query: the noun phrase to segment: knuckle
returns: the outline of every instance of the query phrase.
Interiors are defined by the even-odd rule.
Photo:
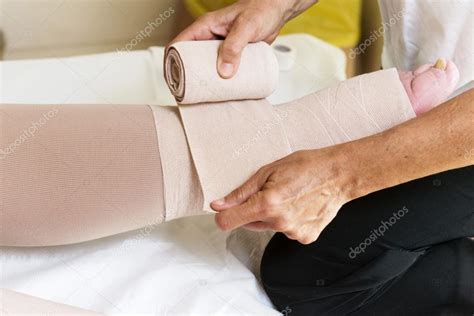
[[[306,235],[299,239],[300,243],[307,245],[312,243],[316,241],[318,237],[318,235],[316,234],[312,234],[310,235]]]
[[[271,167],[271,165],[266,165],[261,167],[260,167],[256,173],[256,174],[260,176],[264,176],[269,171]]]
[[[262,195],[262,202],[265,207],[271,208],[279,204],[281,200],[280,196],[277,192],[270,190],[266,190]]]
[[[290,227],[289,223],[282,218],[277,218],[279,219],[276,219],[273,225],[274,230],[279,231],[285,231],[289,229]]]
[[[232,195],[232,198],[238,201],[242,201],[245,200],[246,194],[245,196],[245,192],[243,188],[238,188],[235,190],[234,191]]]
[[[271,208],[267,207],[262,207],[260,213],[261,211],[261,215],[265,218],[271,217],[274,213],[274,212]]]
[[[292,216],[288,213],[290,212],[283,212],[280,216],[280,217],[284,222],[289,223],[293,220]]]
[[[289,239],[293,240],[297,240],[299,239],[299,235],[297,233],[293,231],[288,231],[290,232],[285,232],[285,234]]]
[[[236,22],[240,24],[244,27],[246,27],[250,29],[254,29],[261,24],[265,23],[265,21],[264,17],[262,17],[261,11],[256,8],[252,8],[250,7],[243,11],[242,12],[238,17]]]
[[[224,55],[224,57],[230,57],[234,58],[238,56],[240,54],[241,48],[237,43],[230,41],[225,41],[223,45],[222,52]]]
[[[301,237],[297,240],[302,244],[307,245],[311,243],[312,241],[312,239],[311,238],[307,236],[302,236],[304,237]]]
[[[263,194],[262,195],[262,203],[264,207],[268,209],[272,206],[271,199],[270,195],[266,192]]]
[[[257,170],[256,174],[259,175],[260,175],[264,174],[267,168],[267,165],[261,167]]]

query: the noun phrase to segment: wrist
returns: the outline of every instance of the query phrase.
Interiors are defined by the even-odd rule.
[[[384,143],[383,135],[379,134],[366,138],[334,146],[333,147],[335,157],[334,160],[341,170],[341,181],[344,186],[342,193],[348,201],[353,200],[390,186],[388,177],[387,168],[391,164],[389,156],[385,155],[385,151],[379,151],[377,147]]]

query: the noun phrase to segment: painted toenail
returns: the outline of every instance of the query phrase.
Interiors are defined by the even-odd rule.
[[[445,70],[446,68],[446,62],[443,58],[439,58],[436,62],[433,67],[434,68],[442,70]]]

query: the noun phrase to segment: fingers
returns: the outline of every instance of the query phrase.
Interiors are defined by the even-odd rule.
[[[243,16],[239,16],[233,24],[226,38],[222,44],[219,50],[218,62],[217,65],[220,76],[225,79],[230,78],[237,72],[240,62],[242,52],[248,43],[253,42],[255,35],[255,28],[252,22]]]
[[[215,220],[217,225],[220,229],[225,231],[232,230],[241,226],[249,224],[255,222],[261,222],[265,214],[260,210],[259,196],[261,193],[260,191],[252,196],[248,201],[242,204],[226,210],[220,212],[215,215]]]
[[[177,42],[183,41],[204,40],[210,40],[215,38],[215,34],[212,31],[212,27],[208,24],[213,22],[208,17],[204,16],[205,17],[200,18],[176,36],[168,45],[169,46]]]
[[[258,221],[260,222],[255,222],[248,224],[247,224],[242,227],[251,231],[260,232],[271,230],[270,226],[266,222]]]
[[[242,185],[238,188],[233,191],[222,199],[214,201],[210,204],[212,208],[217,211],[221,211],[241,204],[247,201],[250,196],[258,192],[263,186],[268,178],[270,172],[271,171],[265,168],[262,168],[253,176]]]
[[[223,230],[230,230],[255,222],[264,222],[268,224],[267,228],[277,231],[285,231],[289,229],[289,217],[284,214],[288,214],[288,212],[284,212],[276,207],[278,199],[280,199],[278,191],[267,189],[251,195],[247,201],[241,204],[219,212],[216,216],[216,224]],[[258,226],[258,228],[263,228],[263,224]]]
[[[255,194],[246,202],[242,204],[221,212],[217,214],[215,219],[219,228],[225,231],[234,229],[242,226],[249,230],[260,232],[269,230],[283,233],[290,239],[295,240],[305,245],[315,242],[325,228],[336,216],[337,212],[323,212],[324,215],[319,219],[307,220],[308,216],[291,214],[287,208],[281,208],[275,207],[278,193],[271,190],[264,190]]]

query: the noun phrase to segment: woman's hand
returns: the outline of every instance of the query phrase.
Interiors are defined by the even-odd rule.
[[[339,148],[341,145],[318,150],[299,151],[262,168],[244,184],[235,190],[223,199],[212,203],[212,208],[217,211],[216,220],[219,227],[224,230],[230,230],[241,226],[256,231],[271,230],[284,233],[288,238],[307,244],[315,241],[323,230],[334,218],[342,205],[355,197],[353,190],[357,178],[353,176],[351,171],[344,168],[348,159]]]
[[[204,15],[178,35],[172,42],[195,40],[209,40],[224,37],[226,38],[220,48],[217,66],[220,75],[224,78],[230,78],[235,74],[239,66],[241,53],[247,44],[252,42],[265,41],[269,43],[273,42],[276,37],[283,26],[288,20],[296,16],[316,2],[316,0],[241,0],[241,1],[222,9]]]

